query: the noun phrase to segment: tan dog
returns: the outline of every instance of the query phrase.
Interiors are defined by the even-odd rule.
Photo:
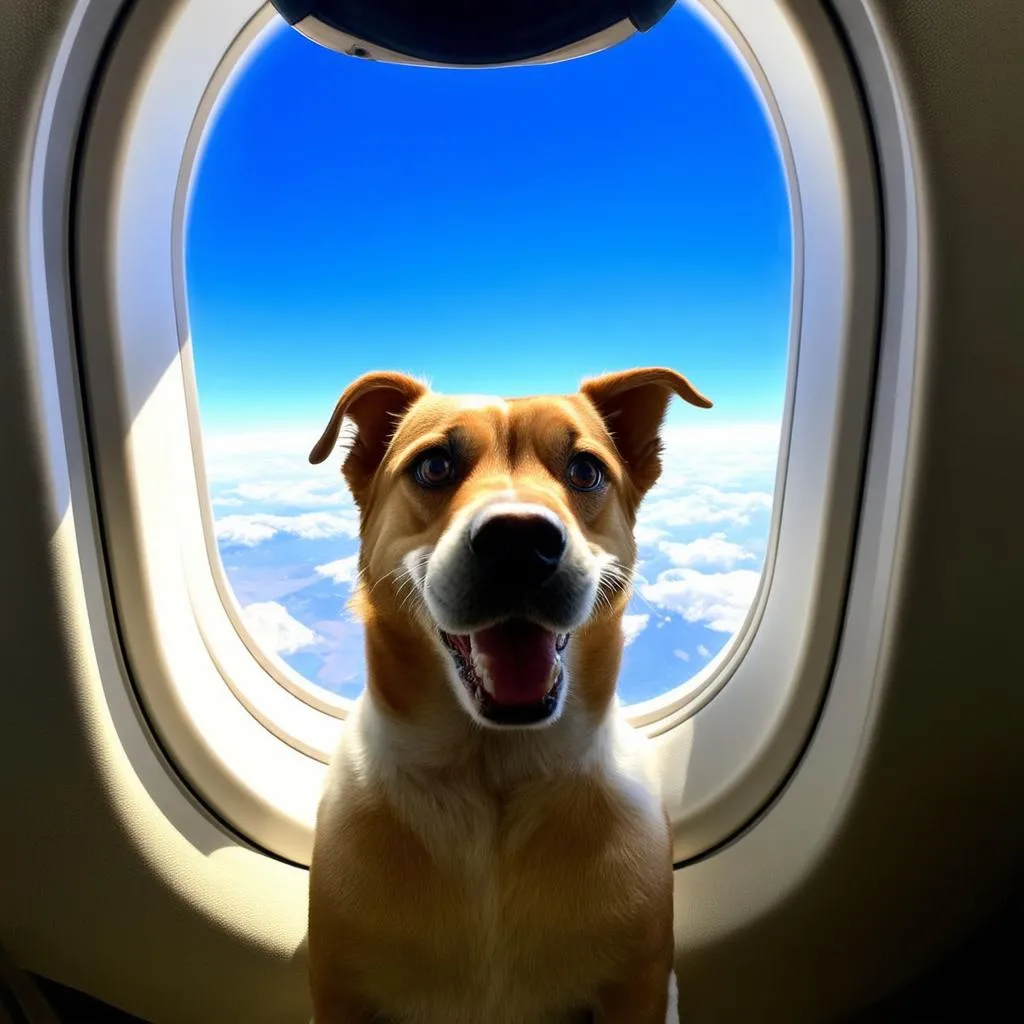
[[[622,718],[615,696],[635,551],[633,530],[639,502],[660,475],[660,425],[673,392],[701,408],[711,404],[677,372],[653,367],[588,380],[575,395],[505,400],[443,397],[401,373],[368,373],[345,390],[309,460],[319,464],[333,452],[345,418],[356,428],[342,470],[361,512],[360,576],[353,603],[366,630],[367,687],[347,719],[320,804],[310,878],[309,949],[315,1024],[558,1024],[595,1019],[610,1024],[664,1024],[677,1019],[673,966],[672,861],[667,819],[639,737]]]

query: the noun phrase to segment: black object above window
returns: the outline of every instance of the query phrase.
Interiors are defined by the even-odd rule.
[[[604,49],[639,31],[647,31],[672,7],[674,0],[432,0],[271,0],[280,14],[300,32],[324,46],[357,57],[397,62],[479,67],[562,59]]]

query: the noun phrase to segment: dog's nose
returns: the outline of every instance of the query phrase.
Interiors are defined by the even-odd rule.
[[[471,527],[469,538],[471,548],[483,570],[501,574],[505,581],[525,585],[539,585],[548,579],[556,570],[565,550],[567,541],[565,529],[557,517],[538,511],[511,512],[499,509],[490,509],[478,514]]]

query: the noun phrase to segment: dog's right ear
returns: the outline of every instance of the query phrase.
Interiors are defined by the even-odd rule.
[[[646,367],[612,373],[584,381],[580,389],[600,414],[640,494],[646,493],[659,477],[661,470],[661,449],[660,429],[672,394],[677,395],[692,405],[709,409],[713,403],[697,390],[686,377],[671,369],[662,367]]]
[[[347,387],[338,400],[325,430],[309,455],[310,464],[319,464],[326,460],[337,443],[344,418],[349,418],[354,423],[356,431],[342,467],[342,472],[357,502],[380,465],[399,420],[412,404],[429,391],[427,386],[414,378],[397,372],[373,372],[363,375]]]

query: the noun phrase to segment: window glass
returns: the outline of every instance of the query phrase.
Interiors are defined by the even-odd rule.
[[[674,402],[667,421],[664,477],[645,501],[637,529],[640,554],[636,592],[625,621],[628,642],[619,693],[628,704],[656,696],[685,682],[730,641],[750,607],[765,558],[788,360],[792,267],[790,212],[784,172],[770,122],[739,56],[693,10],[678,4],[655,29],[602,53],[555,65],[466,71],[374,64],[328,52],[281,25],[263,37],[211,120],[193,175],[185,232],[188,312],[217,548],[253,639],[318,686],[351,698],[365,683],[361,630],[346,609],[354,572],[358,521],[335,464],[311,468],[306,459],[344,385],[366,370],[397,369],[425,377],[440,391],[513,395],[574,390],[583,376],[638,365],[668,365],[685,373],[716,405],[706,412]]]

